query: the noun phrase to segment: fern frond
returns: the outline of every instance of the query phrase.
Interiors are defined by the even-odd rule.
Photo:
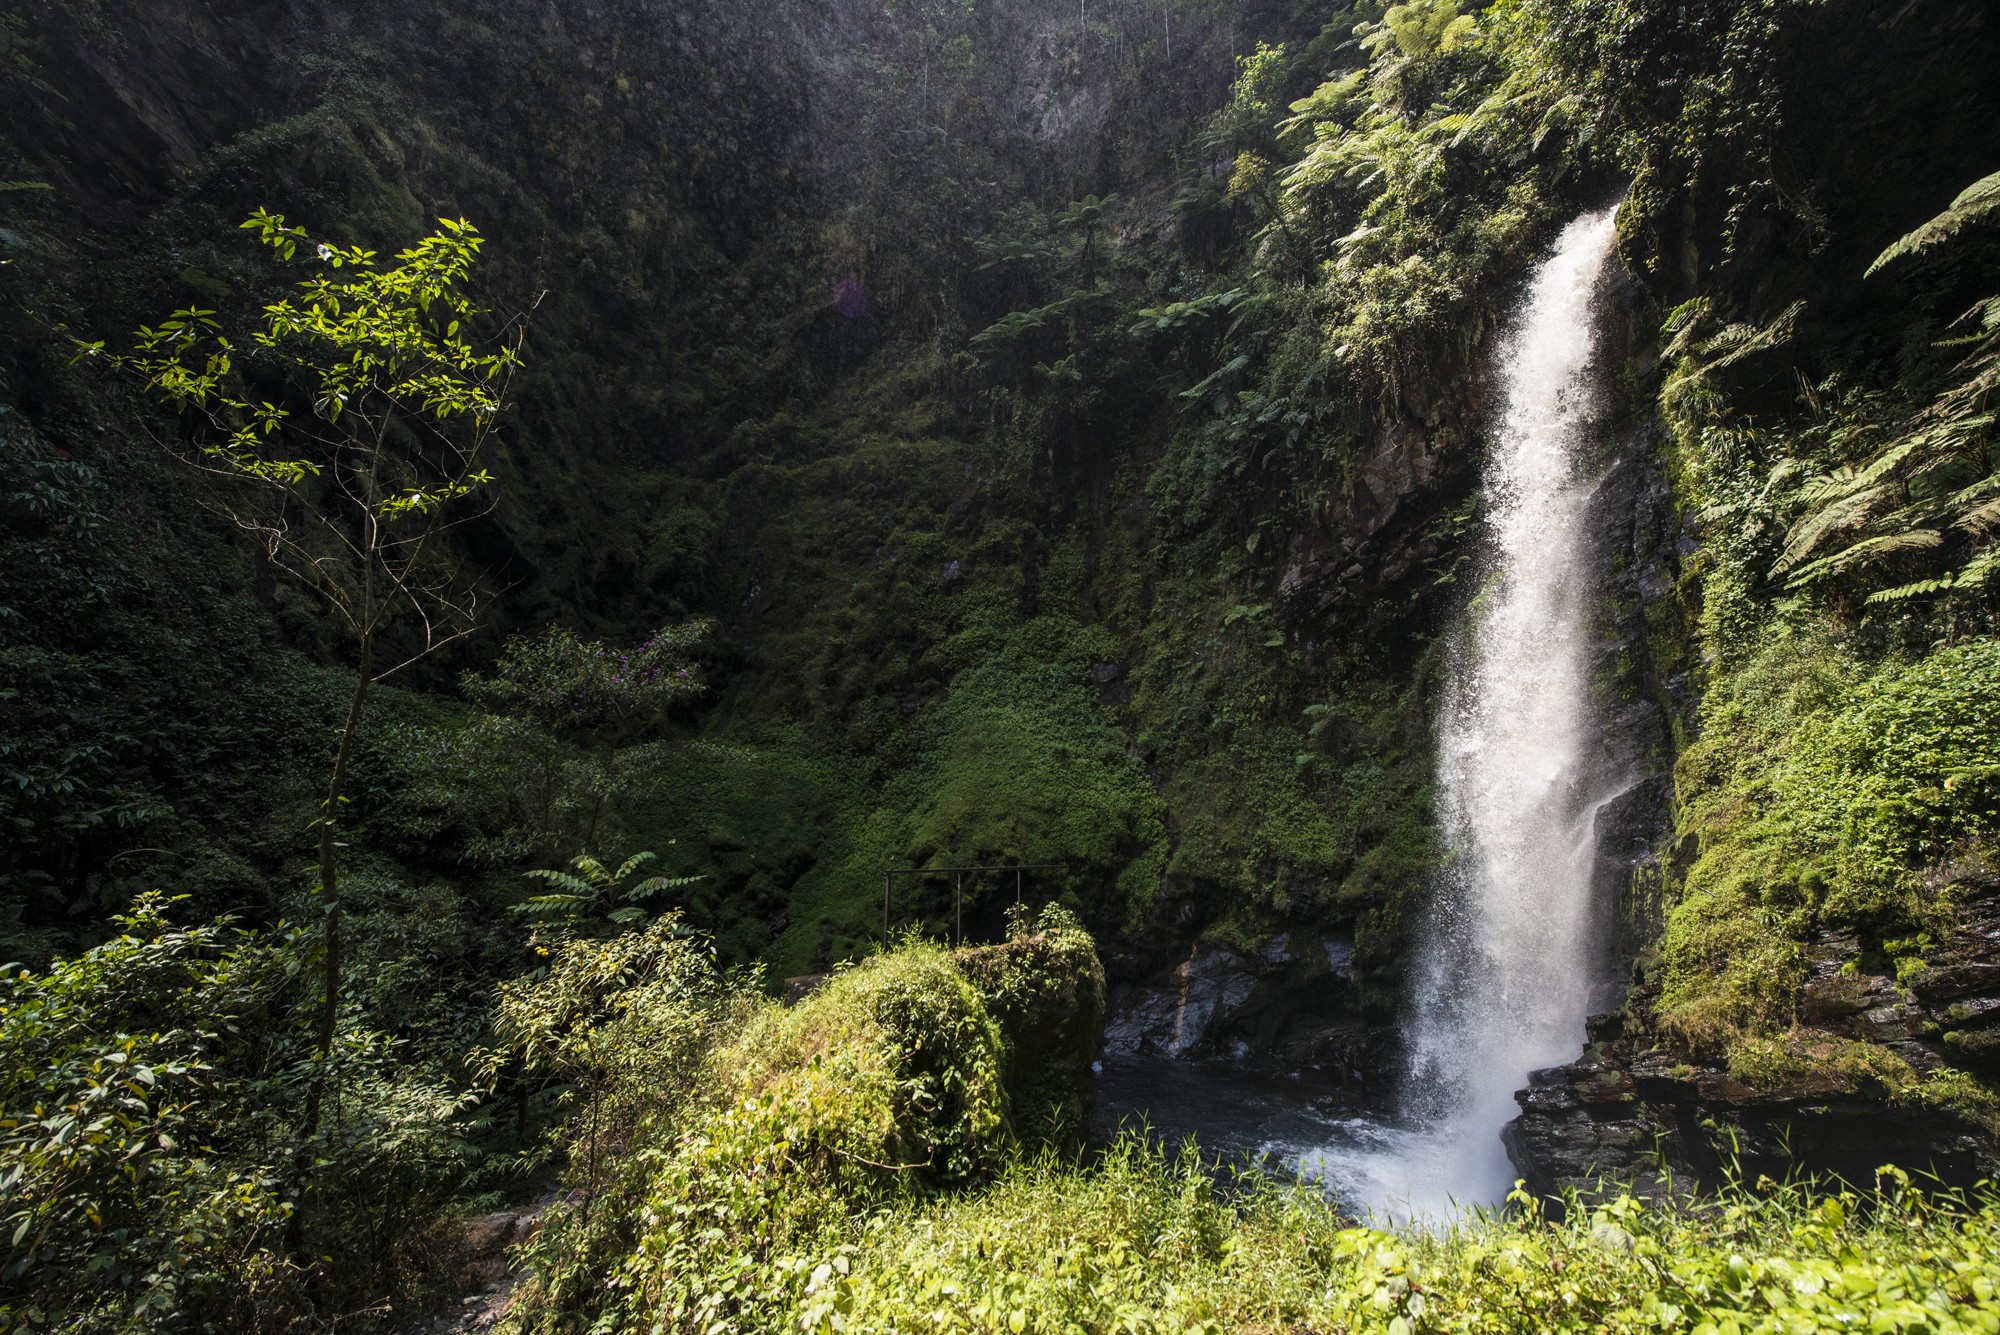
[[[1712,310],[1712,300],[1706,297],[1698,297],[1677,306],[1668,313],[1663,324],[1663,331],[1676,335],[1662,352],[1663,359],[1672,359],[1687,350],[1700,324]]]
[[[1995,497],[1971,506],[1955,517],[1951,527],[1962,529],[1978,535],[1984,535],[2000,527],[2000,497]],[[2000,479],[1988,479],[1989,483]]]
[[[1798,587],[1818,579],[1842,574],[1856,566],[1887,557],[1914,551],[1935,549],[1942,544],[1942,535],[1935,530],[1921,529],[1912,531],[1879,535],[1865,539],[1802,567],[1788,582],[1788,587]]]
[[[1892,445],[1851,475],[1855,489],[1874,486],[1891,476],[1904,462],[1923,447],[1925,440],[1922,436],[1910,436]]]
[[[696,883],[703,879],[701,876],[687,876],[675,877],[657,876],[648,879],[624,892],[623,897],[627,899],[634,899],[664,890],[677,889]]]
[[[657,856],[648,850],[632,854],[617,870],[611,877],[612,881],[620,883],[637,868]]]
[[[1768,501],[1809,467],[1804,461],[1793,458],[1785,458],[1778,461],[1771,469],[1760,498]]]
[[[1937,578],[1919,581],[1870,594],[1866,601],[1871,604],[1885,604],[1936,593],[1966,592],[1982,588],[2000,567],[2000,549],[1987,549],[1960,570]]]
[[[1829,538],[1839,533],[1864,526],[1893,494],[1890,489],[1878,487],[1861,492],[1837,494],[1837,499],[1817,502],[1819,506],[1789,530],[1784,548],[1772,568],[1774,574],[1781,574],[1806,560]],[[1810,504],[1815,498],[1807,496]]]
[[[1983,588],[2000,568],[2000,549],[1989,548],[1982,551],[1959,572],[1954,581],[1955,587],[1962,589]]]
[[[556,895],[534,896],[510,906],[510,910],[517,913],[532,915],[557,915],[574,916],[594,902],[594,896]]]
[[[1881,253],[1869,267],[1863,277],[1869,276],[1895,260],[1930,248],[1954,236],[1968,225],[2000,210],[2000,171],[1974,182],[1959,194],[1948,208],[1900,238]]]
[[[1772,320],[1761,326],[1734,324],[1728,326],[1709,343],[1703,351],[1719,351],[1723,354],[1709,364],[1709,370],[1722,369],[1752,354],[1772,348],[1790,340],[1795,329],[1797,319],[1807,304],[1801,300],[1793,303]]]
[[[1949,577],[1929,579],[1870,593],[1864,601],[1871,605],[1882,605],[1951,590],[1955,582]]]
[[[569,873],[554,869],[536,869],[523,873],[529,878],[541,880],[552,886],[558,887],[576,896],[589,897],[594,896],[595,888],[591,884]]]
[[[1738,503],[1731,501],[1719,501],[1703,507],[1696,512],[1694,517],[1697,525],[1704,527],[1716,524],[1734,517],[1742,508]]]

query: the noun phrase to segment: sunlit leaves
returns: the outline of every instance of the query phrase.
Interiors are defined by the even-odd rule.
[[[283,263],[307,257],[320,271],[295,285],[291,295],[263,307],[261,322],[240,346],[225,334],[212,309],[178,309],[158,324],[137,329],[132,353],[112,354],[103,342],[76,343],[78,357],[108,359],[138,374],[163,403],[204,415],[216,429],[194,447],[201,458],[224,472],[295,491],[312,479],[366,469],[372,479],[360,507],[384,520],[430,514],[487,486],[493,478],[462,449],[455,454],[466,466],[425,464],[422,451],[400,457],[393,480],[384,478],[379,445],[389,424],[403,415],[425,418],[445,429],[455,422],[488,423],[498,413],[507,379],[519,365],[518,342],[476,349],[466,330],[485,316],[470,293],[470,274],[484,241],[472,223],[440,218],[437,231],[382,266],[376,251],[318,241],[279,215],[259,208],[243,225]],[[278,365],[324,430],[304,427],[291,408],[252,394],[243,350],[253,350],[258,366]]]
[[[1872,263],[1866,272],[1868,277],[1897,259],[1923,252],[1953,237],[1974,223],[2000,213],[2000,171],[1967,185],[1946,209],[1884,250]]]

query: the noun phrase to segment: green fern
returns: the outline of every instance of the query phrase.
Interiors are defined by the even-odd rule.
[[[524,874],[552,888],[548,893],[532,896],[510,907],[513,912],[576,927],[598,921],[622,927],[644,920],[648,913],[635,902],[698,882],[699,876],[652,876],[628,886],[627,880],[656,854],[648,851],[633,854],[613,870],[591,854],[579,854],[569,865],[575,870],[535,869]]]
[[[1663,330],[1672,336],[1661,357],[1674,368],[1662,385],[1661,402],[1664,412],[1688,426],[1713,415],[1723,400],[1714,380],[1716,374],[1757,353],[1772,349],[1790,340],[1805,302],[1795,302],[1765,325],[1733,322],[1714,329],[1712,304],[1708,298],[1696,298],[1677,307],[1669,313]]]
[[[1791,587],[1860,576],[1863,582],[1885,585],[1867,593],[1866,602],[1879,605],[1926,597],[1973,594],[1986,590],[1997,564],[1989,539],[2000,523],[2000,481],[1992,455],[1995,408],[2000,405],[2000,295],[1979,302],[1953,324],[1967,331],[1937,345],[1971,348],[1954,370],[1952,383],[1907,423],[1905,430],[1859,462],[1828,470],[1799,488],[1794,496],[1802,511],[1791,525],[1773,573],[1786,576]],[[2000,172],[1967,186],[1949,208],[1886,248],[1867,271],[1871,275],[1893,261],[1929,250],[1981,220],[2000,219]]]
[[[1946,210],[1897,240],[1877,257],[1863,276],[1870,276],[1888,264],[1900,258],[1919,253],[1951,238],[1975,221],[2000,213],[2000,171],[1974,182],[1960,193]]]

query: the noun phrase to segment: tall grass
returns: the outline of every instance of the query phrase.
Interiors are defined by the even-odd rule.
[[[1523,1194],[1508,1212],[1480,1212],[1446,1225],[1404,1230],[1356,1226],[1320,1194],[1256,1175],[1235,1178],[1224,1198],[1191,1146],[1175,1155],[1126,1138],[1088,1167],[1044,1156],[1018,1165],[985,1190],[856,1220],[837,1266],[821,1272],[797,1307],[796,1328],[858,1331],[1125,1332],[1516,1332],[1680,1330],[1697,1332],[1894,1331],[2000,1331],[2000,1197],[1917,1194],[1903,1173],[1888,1169],[1873,1192],[1824,1194],[1802,1184],[1657,1208],[1625,1195],[1550,1223]]]

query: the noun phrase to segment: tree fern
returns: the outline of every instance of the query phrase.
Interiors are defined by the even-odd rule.
[[[1715,383],[1716,374],[1753,355],[1789,342],[1805,302],[1796,302],[1764,325],[1736,322],[1714,328],[1712,305],[1708,298],[1698,298],[1676,307],[1668,316],[1663,330],[1672,336],[1661,356],[1674,367],[1662,386],[1661,404],[1669,416],[1691,425],[1721,402]]]
[[[2000,171],[1974,182],[1960,193],[1946,210],[1899,239],[1879,255],[1865,273],[1870,276],[1893,261],[1928,249],[1955,236],[1973,222],[2000,213]]]
[[[570,926],[584,926],[599,922],[621,927],[644,920],[648,915],[637,903],[661,892],[694,884],[701,877],[652,876],[629,886],[626,882],[638,869],[657,855],[647,850],[630,856],[614,870],[607,868],[601,860],[585,852],[570,862],[574,872],[557,869],[534,869],[524,874],[552,888],[548,893],[531,896],[512,906],[512,911]]]

